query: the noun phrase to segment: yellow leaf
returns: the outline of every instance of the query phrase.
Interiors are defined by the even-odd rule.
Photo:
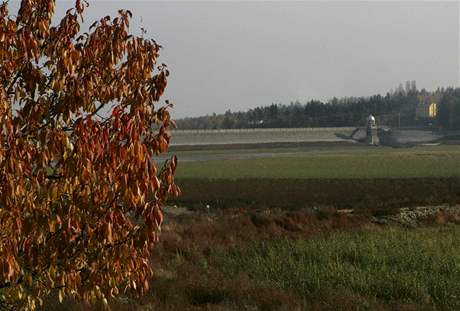
[[[32,281],[33,283],[32,276],[29,272],[26,276],[26,282],[28,286],[32,286]]]
[[[110,222],[108,222],[107,227],[107,238],[109,243],[112,244],[113,242],[112,225],[112,223]]]
[[[55,220],[50,220],[48,224],[49,224],[49,229],[50,233],[55,233]]]

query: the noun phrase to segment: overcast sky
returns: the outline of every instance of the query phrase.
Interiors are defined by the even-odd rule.
[[[310,99],[324,99],[346,96],[366,96],[378,93],[384,93],[407,80],[416,80],[419,88],[434,89],[440,86],[459,86],[459,2],[424,1],[392,2],[383,1],[295,2],[280,1],[274,2],[199,2],[117,1],[99,0],[91,2],[86,14],[88,22],[108,14],[113,16],[118,8],[128,8],[134,13],[132,30],[137,32],[141,24],[155,40],[164,46],[160,60],[168,65],[171,71],[166,97],[176,103],[172,114],[177,118],[182,117],[243,110],[275,102],[286,103],[297,100],[304,102]],[[72,2],[58,1],[58,15]]]

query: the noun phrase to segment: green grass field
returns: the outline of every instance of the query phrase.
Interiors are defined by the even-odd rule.
[[[433,227],[410,230],[399,228],[375,229],[362,229],[350,232],[343,232],[320,236],[307,240],[280,239],[253,243],[243,248],[222,255],[218,260],[228,275],[234,275],[238,273],[246,273],[252,278],[262,283],[276,286],[285,290],[292,291],[305,298],[317,296],[321,292],[347,291],[364,297],[368,300],[398,301],[421,304],[433,304],[439,307],[460,309],[460,226],[448,226],[446,227]]]
[[[432,147],[419,147],[395,149],[389,148],[363,148],[340,150],[299,152],[279,155],[275,152],[271,155],[260,157],[245,157],[237,160],[238,150],[228,150],[232,155],[227,159],[200,161],[181,162],[177,172],[177,178],[207,178],[216,179],[259,178],[402,178],[425,177],[460,177],[460,146],[434,146]]]

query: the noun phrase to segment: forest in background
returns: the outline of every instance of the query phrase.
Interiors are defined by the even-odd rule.
[[[303,103],[296,101],[289,104],[274,103],[245,111],[235,112],[228,110],[223,114],[215,114],[197,117],[184,118],[176,120],[178,129],[235,129],[258,128],[287,128],[310,127],[335,127],[364,126],[369,114],[373,114],[380,125],[409,127],[407,126],[429,127],[440,130],[460,130],[460,88],[439,88],[434,91],[428,91],[424,89],[418,90],[414,81],[407,81],[405,87],[401,84],[383,96],[379,94],[368,97],[353,97],[333,98],[325,102],[314,100]],[[429,117],[420,113],[432,103],[436,103],[437,112],[435,117]]]

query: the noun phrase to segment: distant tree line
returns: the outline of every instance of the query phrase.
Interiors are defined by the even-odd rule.
[[[439,111],[437,117],[437,121],[438,125],[441,129],[448,130],[456,130],[460,129],[460,88],[448,88],[443,94],[442,98],[439,105]]]
[[[273,104],[252,109],[245,112],[233,112],[229,110],[224,113],[191,118],[185,118],[177,120],[178,129],[229,129],[252,128],[282,128],[305,127],[336,127],[363,126],[369,114],[373,114],[380,125],[397,126],[430,126],[447,130],[460,129],[460,88],[439,88],[435,91],[429,93],[426,89],[416,90],[415,81],[407,81],[405,89],[401,84],[385,95],[375,95],[368,97],[355,97],[333,98],[328,101],[311,100],[305,103],[297,101],[289,104]],[[419,117],[416,112],[417,106],[431,103],[436,101],[438,114],[435,118]]]

